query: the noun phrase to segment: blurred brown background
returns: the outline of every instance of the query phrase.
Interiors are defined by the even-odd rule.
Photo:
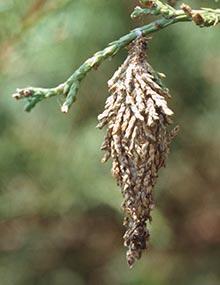
[[[155,34],[150,44],[149,59],[154,68],[167,74],[166,84],[173,95],[172,106],[176,113],[175,120],[181,127],[181,132],[173,145],[167,168],[161,171],[155,192],[157,207],[154,211],[151,232],[151,247],[133,269],[129,270],[126,264],[122,238],[123,234],[120,192],[110,174],[110,164],[101,165],[100,161],[102,154],[99,150],[104,134],[96,129],[96,117],[102,110],[107,94],[106,82],[125,58],[126,51],[107,61],[96,71],[91,72],[82,84],[77,101],[66,117],[59,110],[63,98],[54,98],[39,104],[30,114],[23,112],[23,102],[17,104],[10,96],[17,87],[33,86],[52,87],[62,82],[88,57],[131,29],[147,22],[150,18],[133,21],[128,16],[138,1],[97,0],[0,0],[0,84],[1,88],[0,115],[0,284],[5,285],[112,285],[219,285],[220,233],[219,191],[220,183],[220,93],[220,26],[209,29],[201,29],[189,23],[176,25]],[[207,6],[217,8],[220,4],[213,1],[195,1],[184,1],[196,7]]]

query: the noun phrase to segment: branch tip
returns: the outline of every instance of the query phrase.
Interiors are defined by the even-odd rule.
[[[81,82],[85,77],[89,71],[98,66],[105,60],[112,57],[138,37],[147,35],[160,30],[178,22],[188,22],[190,21],[201,27],[209,27],[217,25],[220,21],[220,9],[206,9],[194,10],[189,6],[185,4],[182,4],[181,9],[174,9],[173,7],[158,0],[140,0],[144,7],[145,8],[137,7],[135,9],[131,16],[135,17],[143,15],[149,15],[160,16],[162,17],[144,26],[139,27],[133,30],[129,33],[115,41],[110,43],[106,48],[98,52],[86,61],[63,83],[54,88],[38,88],[30,87],[22,89],[17,89],[15,93],[11,96],[16,100],[23,99],[27,100],[26,110],[30,111],[33,108],[40,102],[51,97],[60,95],[64,96],[65,101],[61,109],[62,113],[67,113],[69,109],[74,102]]]
[[[67,105],[63,105],[61,108],[61,112],[64,113],[68,113],[69,109]]]

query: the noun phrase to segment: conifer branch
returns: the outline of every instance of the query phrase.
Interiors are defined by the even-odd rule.
[[[192,10],[188,5],[183,4],[180,9],[175,9],[169,5],[157,0],[152,1],[146,0],[140,0],[144,7],[136,7],[131,16],[133,18],[145,15],[151,15],[160,16],[162,17],[148,24],[133,30],[116,41],[112,42],[104,49],[96,53],[82,64],[64,83],[54,88],[41,88],[29,87],[22,89],[17,89],[16,93],[12,95],[16,99],[26,99],[27,103],[25,109],[26,111],[30,111],[34,108],[36,104],[45,99],[60,95],[64,95],[65,101],[61,108],[62,112],[67,113],[69,109],[75,100],[82,80],[83,80],[89,71],[96,68],[106,59],[114,56],[123,48],[127,46],[135,39],[141,35],[145,36],[158,31],[176,23],[183,22],[192,22],[201,27],[209,27],[217,25],[220,21],[220,9],[213,9],[205,8],[198,10]]]

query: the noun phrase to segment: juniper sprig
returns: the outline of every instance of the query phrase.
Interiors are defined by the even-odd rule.
[[[143,7],[136,7],[131,15],[132,18],[149,15],[159,16],[161,17],[150,23],[135,29],[115,41],[110,43],[106,48],[96,53],[90,58],[85,61],[79,68],[75,70],[71,76],[63,83],[54,88],[47,88],[29,87],[21,89],[17,89],[15,93],[12,96],[16,99],[26,99],[25,111],[30,111],[40,102],[46,99],[56,96],[63,96],[64,100],[61,110],[63,113],[67,113],[72,105],[75,101],[81,83],[86,76],[92,69],[96,69],[106,59],[114,56],[122,49],[127,46],[141,34],[145,36],[152,33],[156,32],[169,26],[181,22],[192,22],[201,27],[209,27],[217,25],[220,21],[220,9],[214,9],[202,8],[199,10],[194,10],[190,7],[184,4],[180,9],[176,9],[169,5],[158,0],[139,0]]]

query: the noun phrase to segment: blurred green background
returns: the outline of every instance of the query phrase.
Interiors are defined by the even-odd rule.
[[[201,29],[189,23],[176,25],[155,34],[150,44],[149,59],[155,69],[167,74],[166,84],[173,95],[171,106],[176,112],[175,120],[181,127],[181,132],[173,145],[166,169],[161,170],[155,193],[157,203],[151,228],[151,247],[133,269],[129,270],[126,263],[122,237],[124,230],[122,226],[121,195],[110,173],[111,164],[101,165],[100,160],[103,154],[99,150],[104,133],[96,129],[96,117],[102,111],[107,95],[107,81],[126,57],[125,50],[111,60],[106,62],[96,71],[91,72],[82,84],[77,101],[67,116],[60,112],[61,98],[53,98],[38,105],[30,114],[23,111],[24,102],[16,103],[10,96],[17,87],[33,86],[52,87],[62,82],[87,58],[136,26],[146,23],[152,18],[132,21],[128,16],[138,1],[126,0],[0,0],[0,84],[1,88],[0,113],[0,285],[111,285],[219,285],[220,235],[219,189],[220,185],[220,93],[220,26],[209,29]],[[196,7],[203,6],[220,7],[215,1],[195,1],[184,1]]]

